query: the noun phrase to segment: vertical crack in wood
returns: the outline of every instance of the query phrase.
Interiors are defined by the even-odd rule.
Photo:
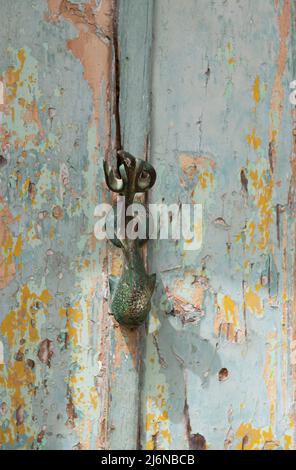
[[[122,149],[121,121],[120,116],[120,57],[119,50],[118,27],[119,4],[118,0],[113,0],[113,39],[114,61],[114,93],[115,97],[114,102],[113,112],[115,120],[115,147],[117,151]]]

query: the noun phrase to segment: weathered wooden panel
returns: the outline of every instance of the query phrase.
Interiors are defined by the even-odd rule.
[[[0,418],[0,442],[2,448],[28,449],[33,448],[64,449],[105,447],[107,439],[106,420],[109,397],[107,374],[110,348],[109,319],[104,305],[106,246],[95,241],[93,233],[95,205],[104,198],[103,190],[102,161],[110,149],[110,98],[112,11],[111,1],[16,0],[11,2],[1,2],[1,78],[4,89],[4,98],[1,110],[1,157],[0,288],[1,342],[4,346],[4,360],[1,365]]]
[[[144,448],[238,449],[295,448],[295,414],[294,405],[295,381],[295,260],[295,202],[294,153],[292,147],[291,105],[289,101],[289,82],[293,79],[291,63],[292,1],[259,1],[156,0],[154,20],[152,126],[151,159],[159,175],[153,198],[155,202],[187,202],[203,204],[202,247],[199,251],[185,251],[183,242],[158,241],[153,248],[153,266],[160,274],[163,284],[157,293],[150,323],[145,362],[145,384],[142,394],[143,422],[142,444]]]
[[[0,278],[1,300],[1,390],[0,443],[3,448],[87,449],[92,448],[136,448],[138,444],[140,343],[141,331],[128,332],[119,328],[108,314],[108,273],[117,274],[120,270],[120,253],[94,238],[94,209],[97,203],[108,200],[102,170],[103,158],[111,159],[115,143],[115,121],[114,28],[118,22],[119,81],[122,142],[130,151],[141,156],[147,153],[149,126],[149,78],[152,10],[153,2],[97,0],[71,1],[66,0],[16,1],[1,5],[1,15],[8,20],[1,32],[1,76],[4,92],[1,114],[1,239]]]
[[[15,449],[136,448],[140,441],[143,448],[187,448],[228,449],[295,448],[295,324],[295,144],[292,139],[296,120],[289,98],[289,82],[296,78],[293,57],[295,3],[291,0],[224,0],[155,0],[15,0],[1,3],[1,15],[5,20],[1,29],[0,112],[0,441],[1,448]],[[158,271],[158,286],[145,341],[145,328],[130,333],[118,327],[108,314],[107,275],[120,273],[120,253],[93,237],[95,205],[109,199],[102,172],[102,159],[110,158],[114,144],[114,52],[113,33],[116,3],[118,11],[118,45],[120,72],[120,105],[122,141],[126,150],[140,156],[149,156],[149,134],[151,139],[150,157],[159,174],[152,201],[200,203],[203,207],[203,225],[196,228],[202,237],[202,249],[186,252],[183,242],[161,241],[149,245],[148,259],[151,269]],[[152,29],[155,35],[152,50],[152,113],[149,101]]]

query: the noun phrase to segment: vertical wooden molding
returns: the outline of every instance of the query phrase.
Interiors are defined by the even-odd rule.
[[[117,75],[120,79],[115,88],[115,99],[119,99],[120,120],[117,118],[117,128],[120,121],[120,133],[116,132],[116,145],[119,146],[119,134],[122,148],[136,156],[142,158],[147,157],[150,126],[150,81],[152,29],[152,20],[153,0],[120,0],[116,2],[118,18],[114,18],[114,25],[117,21],[116,45],[113,58],[117,67]],[[109,443],[110,449],[137,449],[139,444],[140,397],[141,351],[145,338],[144,327],[133,331],[127,330],[115,324],[111,340],[112,355],[110,363],[110,400],[109,421],[110,429]],[[111,271],[117,275],[120,268],[119,253],[112,248]]]

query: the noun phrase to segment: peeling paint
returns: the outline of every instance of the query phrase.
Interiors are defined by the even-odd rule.
[[[116,448],[226,450],[295,449],[296,346],[295,295],[296,260],[295,229],[296,198],[295,113],[289,102],[289,82],[294,79],[291,60],[295,5],[289,0],[218,2],[186,0],[186,6],[174,0],[153,3],[146,0],[120,0],[116,18],[113,0],[42,0],[29,7],[25,2],[7,2],[1,8],[3,17],[9,18],[1,30],[0,111],[0,446],[4,449],[96,449]],[[108,275],[119,275],[123,264],[117,251],[96,241],[93,232],[95,204],[108,198],[102,175],[102,159],[111,159],[116,139],[114,128],[114,100],[118,99],[116,87],[120,88],[121,139],[126,151],[151,159],[159,176],[150,202],[193,203],[202,205],[202,217],[195,228],[199,239],[198,250],[186,251],[184,242],[155,241],[148,246],[147,261],[150,272],[157,272],[158,281],[148,324],[140,331],[124,331],[108,315]],[[114,85],[114,59],[113,28],[117,21],[119,81]]]

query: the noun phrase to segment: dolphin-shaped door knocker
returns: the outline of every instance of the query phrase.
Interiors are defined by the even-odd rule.
[[[124,259],[123,270],[120,279],[116,283],[110,276],[111,308],[111,313],[120,324],[129,327],[134,327],[139,325],[145,321],[149,313],[151,306],[151,299],[155,286],[156,274],[149,275],[146,271],[141,252],[141,248],[148,238],[142,238],[131,239],[127,237],[119,238],[114,233],[114,238],[110,239],[115,246],[122,248]],[[149,190],[154,184],[156,180],[156,173],[154,167],[144,160],[138,159],[121,149],[117,154],[117,171],[104,160],[104,169],[106,184],[110,190],[125,197],[125,208],[133,204],[136,193],[143,193]],[[124,212],[124,221],[125,235],[128,222],[133,218],[128,216]]]

